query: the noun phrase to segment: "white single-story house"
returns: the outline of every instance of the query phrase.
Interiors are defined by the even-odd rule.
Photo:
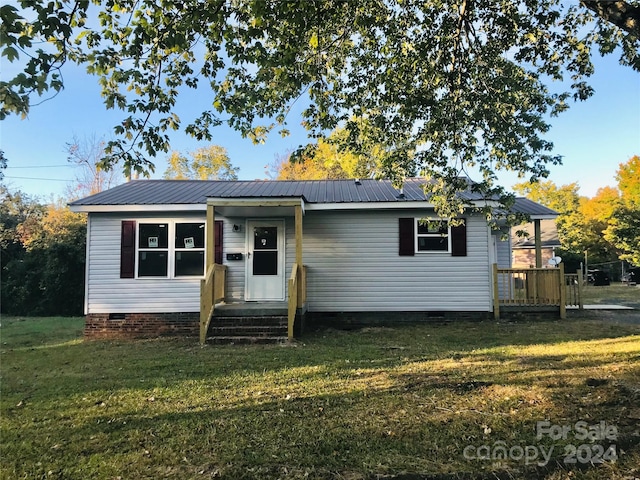
[[[182,334],[196,334],[202,326],[200,319],[206,276],[214,265],[223,266],[222,295],[212,303],[267,305],[291,301],[291,285],[297,285],[297,308],[313,315],[357,314],[397,316],[398,312],[425,314],[453,312],[485,314],[493,311],[492,264],[508,268],[511,263],[511,241],[490,228],[485,218],[469,211],[457,226],[423,220],[439,220],[418,179],[407,179],[401,192],[393,187],[390,181],[364,180],[284,181],[211,181],[135,180],[69,204],[72,211],[88,213],[85,310],[88,336]],[[529,200],[519,199],[515,208],[524,213],[552,215],[556,213]],[[480,195],[469,191],[459,194],[471,205],[485,205]],[[291,284],[299,265],[304,278]]]

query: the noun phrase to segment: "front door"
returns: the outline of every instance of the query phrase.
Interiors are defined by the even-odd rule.
[[[272,301],[285,300],[285,260],[284,237],[284,220],[250,220],[247,224],[247,240],[246,284],[245,299],[251,301],[261,300]]]

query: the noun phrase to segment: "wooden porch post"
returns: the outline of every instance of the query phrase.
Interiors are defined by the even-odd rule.
[[[493,276],[493,301],[494,319],[498,321],[500,317],[499,300],[499,292],[498,271],[498,267],[497,263],[493,263],[493,270],[492,268],[493,273],[492,278]]]
[[[215,242],[216,238],[215,231],[215,206],[207,203],[206,220],[206,250],[205,254],[206,260],[206,266],[205,273],[215,262]]]
[[[566,289],[564,271],[564,264],[562,263],[558,267],[560,280],[559,282],[560,286],[560,318],[565,320],[566,316]]]
[[[295,230],[296,250],[296,254],[295,261],[300,268],[302,265],[302,250],[303,246],[302,239],[303,234],[302,221],[302,206],[298,204],[295,208]]]
[[[542,268],[542,263],[541,240],[541,219],[535,219],[534,222],[535,246],[535,250],[536,268]]]
[[[214,293],[214,283],[209,276],[209,272],[215,261],[215,209],[214,205],[207,203],[206,212],[206,221],[205,230],[206,234],[205,243],[205,278],[201,280],[200,285],[200,344],[204,345],[209,325],[215,302]]]
[[[305,274],[303,266],[303,224],[302,205],[296,205],[295,210],[295,227],[296,249],[296,264],[298,265],[297,300],[296,311],[298,307],[302,308],[306,294],[305,290],[306,286]]]

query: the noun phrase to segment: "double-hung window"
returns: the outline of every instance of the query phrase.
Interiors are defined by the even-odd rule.
[[[137,236],[137,277],[171,277],[204,276],[205,254],[205,222],[188,222],[168,221],[166,222],[139,222]]]
[[[169,241],[169,223],[140,223],[138,230],[138,277],[168,277]]]
[[[451,252],[450,233],[448,222],[445,220],[416,219],[416,252]]]
[[[448,220],[408,217],[399,219],[398,231],[399,235],[399,256],[412,256],[423,253],[450,253],[452,257],[467,256],[467,233],[466,218],[457,219],[455,227],[451,225]]]
[[[200,276],[204,275],[205,255],[205,223],[197,222],[191,223],[175,223],[175,245],[174,274],[176,277],[183,276]]]

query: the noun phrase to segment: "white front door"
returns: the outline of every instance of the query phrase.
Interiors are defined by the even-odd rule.
[[[259,300],[276,301],[285,299],[285,275],[284,220],[250,220],[247,224],[247,250],[245,299],[251,301]]]

